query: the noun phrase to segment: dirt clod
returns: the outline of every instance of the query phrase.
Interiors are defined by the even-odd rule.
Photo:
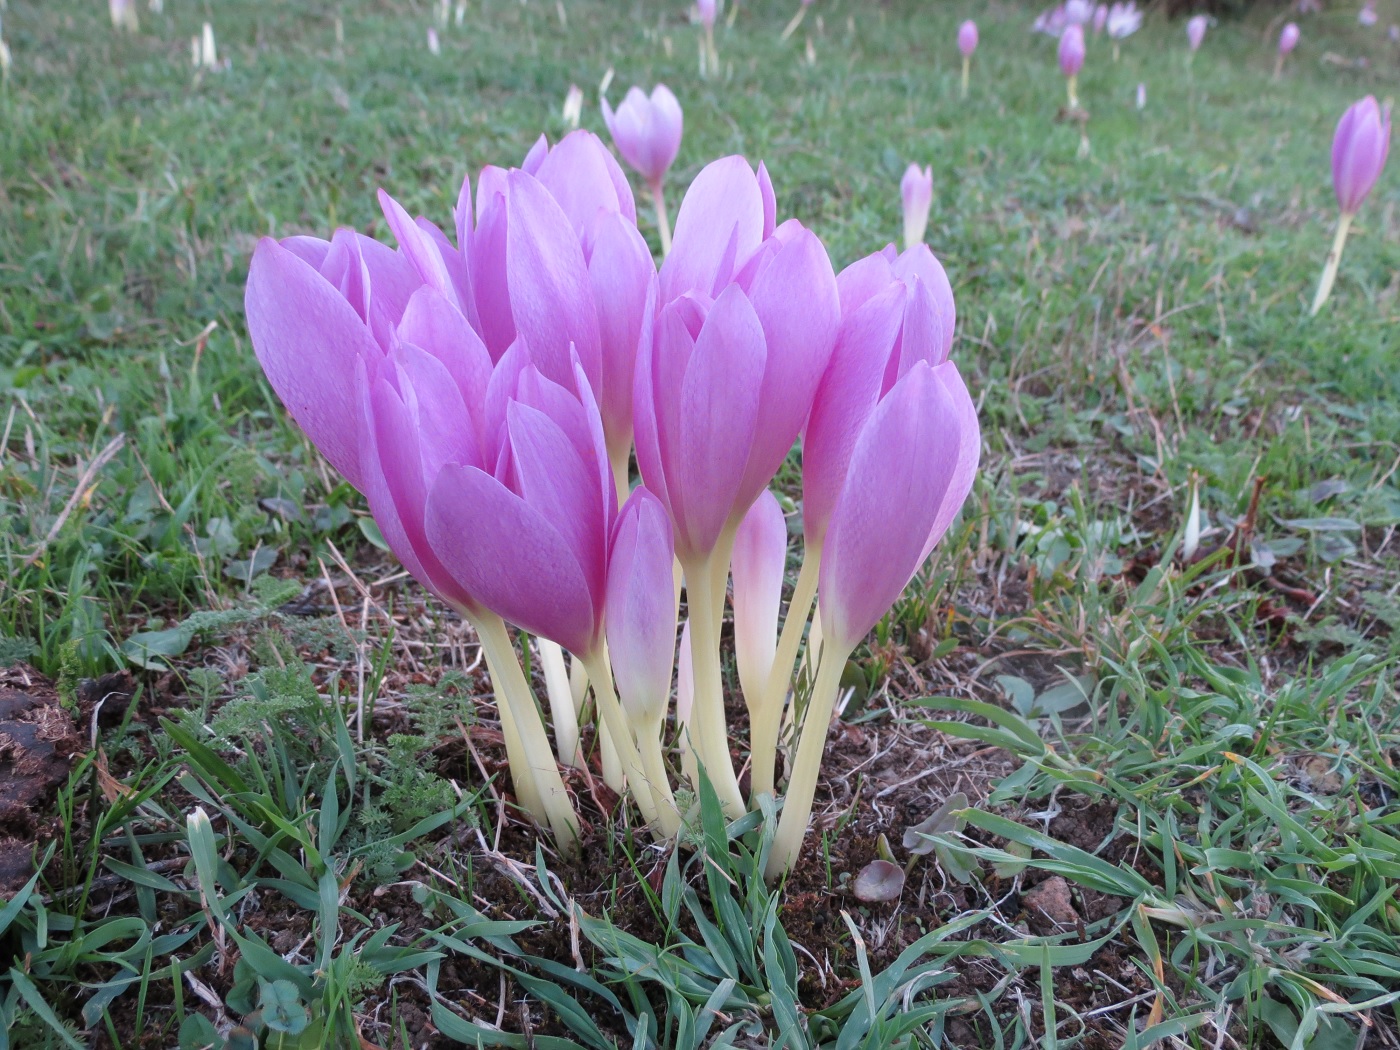
[[[1059,929],[1074,928],[1081,920],[1074,906],[1069,885],[1065,879],[1059,876],[1054,876],[1030,889],[1023,895],[1022,902],[1032,927],[1050,925]],[[1036,932],[1055,932],[1055,928]]]
[[[35,846],[46,827],[42,814],[51,812],[54,795],[67,779],[71,757],[82,749],[82,741],[68,712],[64,710],[51,683],[34,669],[22,664],[0,670],[0,894],[15,892],[33,874],[32,857]]]

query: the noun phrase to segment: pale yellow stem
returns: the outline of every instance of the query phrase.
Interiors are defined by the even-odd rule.
[[[805,16],[806,10],[806,5],[800,7],[796,14],[787,25],[780,36],[780,40],[785,41],[791,37],[801,25]]]
[[[717,602],[722,612],[723,593],[715,595],[713,558],[726,556],[732,545],[733,530],[727,529],[729,544],[722,539],[714,552],[684,563],[688,602],[694,694],[690,722],[691,742],[698,763],[703,766],[727,816],[735,820],[746,810],[729,754],[720,661]]]
[[[473,617],[471,621],[477,633],[498,693],[509,707],[509,718],[513,721],[519,753],[513,756],[508,753],[513,778],[518,786],[523,779],[532,778],[539,795],[539,808],[531,813],[547,822],[561,850],[568,852],[576,847],[578,835],[578,821],[561,777],[542,721],[505,624],[498,616],[487,614]]]
[[[561,764],[577,768],[583,767],[579,747],[579,730],[577,713],[574,705],[568,670],[562,648],[556,643],[544,638],[537,638],[537,642],[558,753]]]
[[[776,834],[765,872],[766,879],[772,880],[789,871],[798,858],[810,818],[828,730],[840,686],[841,674],[851,650],[831,645],[826,645],[801,730],[801,737]]]
[[[626,787],[624,765],[618,749],[614,743],[608,724],[603,720],[599,711],[596,727],[600,758],[604,782],[615,792],[622,794]],[[595,688],[594,695],[597,702],[597,692]]]
[[[1067,78],[1068,102],[1069,111],[1075,111],[1079,109],[1079,104],[1077,94],[1077,75],[1072,75]]]
[[[753,796],[775,793],[774,775],[776,754],[787,693],[799,647],[816,592],[821,558],[821,546],[815,546],[807,549],[784,621],[773,663],[766,686],[758,702],[750,706]]]
[[[662,183],[658,181],[649,187],[654,203],[663,259],[670,254],[672,242],[671,230],[665,202]]]
[[[970,56],[963,56],[961,87],[961,98],[965,100],[969,95],[970,64],[971,60]]]
[[[605,651],[600,652],[585,659],[602,723],[606,724],[613,745],[617,748],[633,797],[647,824],[659,830],[663,827],[653,788],[645,771],[627,719],[613,688],[612,675]],[[663,779],[662,783],[669,795],[669,788]]]
[[[1354,217],[1352,213],[1343,212],[1340,216],[1332,245],[1327,257],[1319,285],[1309,315],[1316,315],[1330,295],[1336,277],[1351,223]]]

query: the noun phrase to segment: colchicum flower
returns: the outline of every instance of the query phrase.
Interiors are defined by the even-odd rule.
[[[657,837],[673,837],[681,826],[663,743],[674,665],[681,769],[696,787],[707,776],[731,817],[744,812],[725,714],[718,639],[731,569],[737,665],[751,724],[755,796],[777,793],[777,741],[785,712],[799,740],[768,875],[787,871],[800,851],[842,666],[948,529],[971,486],[981,442],[973,403],[949,355],[955,322],[952,286],[925,245],[873,254],[836,276],[821,240],[794,220],[779,224],[768,171],[731,156],[704,167],[681,202],[672,250],[659,273],[636,227],[636,209],[623,172],[596,136],[576,131],[552,147],[541,137],[518,169],[486,168],[462,188],[449,230],[411,215],[384,192],[379,200],[397,249],[344,228],[327,240],[302,236],[259,242],[250,269],[244,306],[254,350],[275,393],[325,459],[362,493],[386,544],[413,577],[475,627],[495,689],[516,800],[568,850],[579,828],[558,764],[582,762],[580,715],[592,721],[609,782],[630,796]],[[788,538],[783,512],[767,486],[802,434],[804,563],[780,633],[779,616]],[[786,702],[798,648],[814,604],[821,652],[805,718]],[[545,673],[554,749],[506,625],[536,636]],[[646,176],[664,174],[675,150],[631,159]],[[683,569],[687,618],[677,647],[677,561]],[[593,705],[562,662],[565,649],[587,673]],[[642,485],[631,491],[627,468],[634,432]]]
[[[1196,15],[1189,19],[1186,25],[1189,46],[1192,53],[1196,52],[1202,45],[1209,23],[1208,17],[1204,15]]]
[[[1133,0],[1126,2],[1114,2],[1109,8],[1106,25],[1107,33],[1113,41],[1113,58],[1116,63],[1119,59],[1119,48],[1121,40],[1137,32],[1143,23],[1143,15]]]
[[[969,88],[970,70],[971,60],[979,41],[978,27],[972,19],[962,22],[958,32],[958,47],[963,59],[962,71],[961,94],[963,98],[967,97]]]
[[[1077,77],[1083,66],[1085,59],[1085,41],[1082,28],[1079,24],[1070,24],[1060,37],[1058,56],[1061,71],[1067,79],[1068,103],[1070,111],[1078,110]]]
[[[604,97],[601,104],[605,122],[619,152],[631,167],[643,177],[654,200],[664,257],[670,251],[671,233],[663,196],[664,180],[679,151],[683,130],[683,113],[676,97],[665,85],[659,83],[648,97],[638,86],[631,88],[615,113]]]
[[[1315,316],[1330,295],[1352,220],[1380,176],[1388,156],[1391,126],[1390,106],[1381,107],[1373,96],[1368,96],[1350,106],[1337,125],[1332,150],[1332,165],[1334,189],[1341,213],[1333,243],[1310,312]]]
[[[1278,43],[1278,52],[1274,75],[1276,80],[1281,77],[1286,59],[1296,47],[1300,38],[1300,30],[1296,23],[1289,22],[1282,29]]]
[[[901,194],[903,210],[903,240],[906,248],[922,243],[926,233],[933,192],[933,182],[931,166],[927,166],[922,169],[911,163],[901,180]]]

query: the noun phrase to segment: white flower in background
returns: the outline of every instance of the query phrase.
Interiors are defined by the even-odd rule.
[[[135,0],[109,0],[109,14],[114,28],[134,33],[140,30]]]
[[[566,96],[562,113],[564,121],[571,129],[579,126],[584,98],[581,88],[575,84],[571,84]]]
[[[1106,26],[1108,34],[1116,40],[1121,40],[1138,31],[1143,23],[1143,13],[1137,8],[1136,3],[1131,1],[1124,3],[1115,2],[1110,6]]]
[[[430,27],[427,32],[427,46],[430,53],[435,56],[440,54],[441,50],[439,35],[435,28]]]

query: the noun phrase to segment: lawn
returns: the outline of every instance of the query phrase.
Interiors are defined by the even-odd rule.
[[[1400,1047],[1400,772],[1400,541],[1400,188],[1393,163],[1359,214],[1330,303],[1307,315],[1336,219],[1328,157],[1335,121],[1360,96],[1394,94],[1400,47],[1346,5],[1299,18],[1303,39],[1280,80],[1272,79],[1281,7],[1213,26],[1190,63],[1183,25],[1155,12],[1114,63],[1106,38],[1091,36],[1079,90],[1090,153],[1082,154],[1051,39],[1028,32],[1036,11],[1018,5],[818,0],[789,41],[778,39],[797,1],[745,0],[717,32],[720,75],[698,76],[699,33],[680,0],[472,0],[445,22],[427,1],[141,3],[139,33],[116,33],[98,0],[14,0],[0,18],[14,62],[0,96],[0,788],[0,1047],[965,1047]],[[248,339],[242,293],[256,239],[352,227],[392,244],[374,191],[448,225],[463,177],[567,133],[560,106],[571,83],[585,91],[582,126],[605,136],[597,89],[607,73],[614,103],[631,84],[669,83],[686,112],[671,201],[710,159],[736,152],[770,169],[779,209],[821,235],[838,269],[898,238],[904,167],[931,164],[935,192],[927,241],[951,276],[959,320],[953,354],[980,409],[983,466],[962,516],[898,604],[849,662],[805,851],[789,880],[769,888],[761,877],[762,813],[728,825],[703,793],[679,847],[655,844],[600,779],[573,772],[566,782],[585,821],[580,855],[558,853],[513,807],[499,720],[474,634],[384,551],[363,501],[301,435],[262,376]],[[906,873],[897,900],[866,901],[858,876],[880,858]],[[189,45],[209,17],[227,69],[194,70]],[[982,31],[965,102],[955,31],[971,15]],[[791,464],[775,485],[796,534],[800,493]],[[654,217],[635,178],[641,228],[660,255]]]

